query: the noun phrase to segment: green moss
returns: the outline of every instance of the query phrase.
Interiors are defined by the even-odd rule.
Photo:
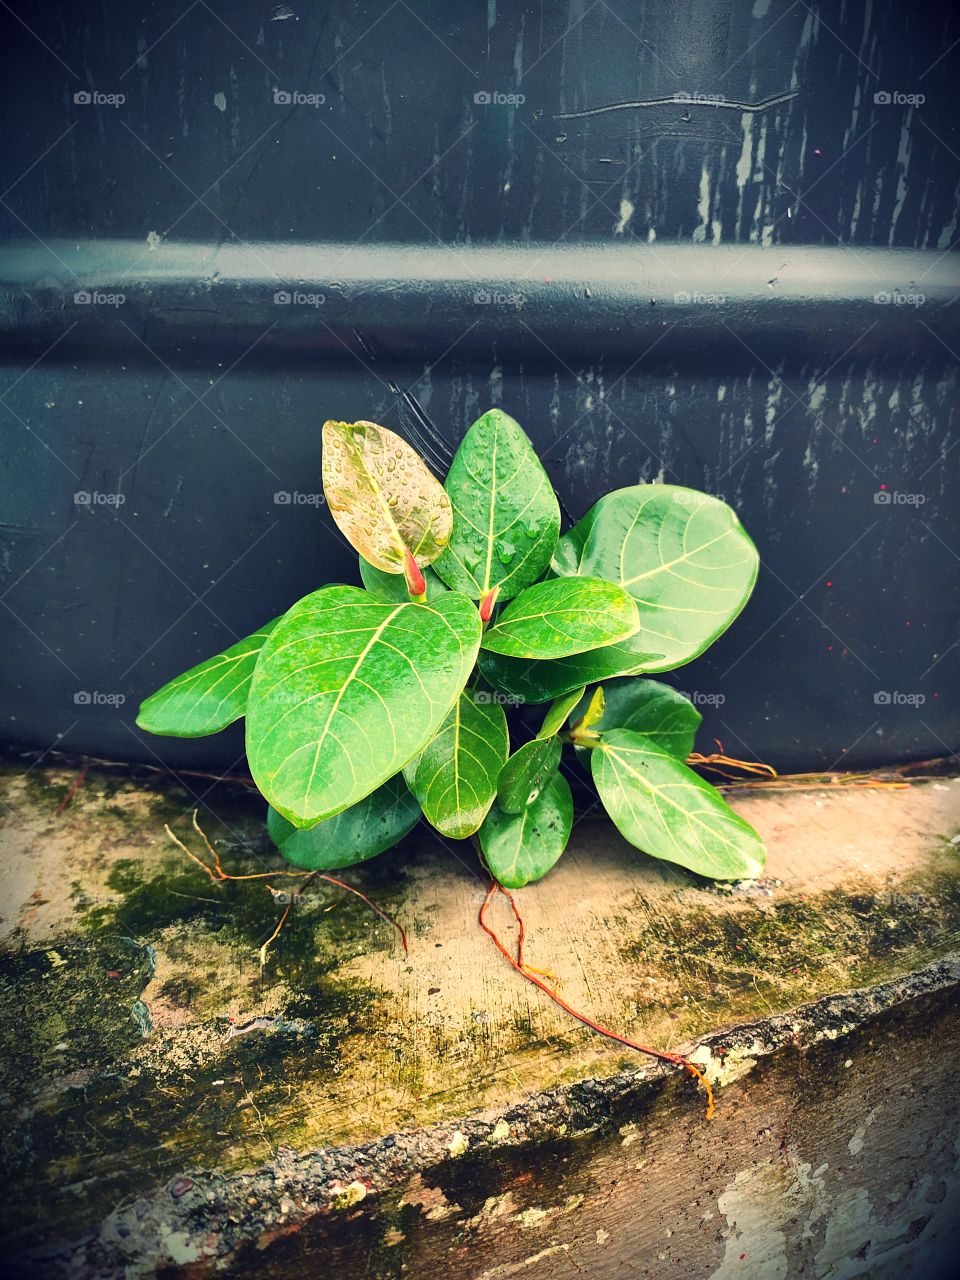
[[[16,1126],[7,1121],[0,1144],[0,1167],[9,1190],[5,1216],[19,1238],[55,1215],[62,1234],[80,1233],[119,1200],[192,1166],[232,1168],[268,1161],[274,1153],[275,1132],[287,1144],[308,1146],[317,1141],[317,1118],[301,1101],[341,1070],[343,1048],[349,1037],[374,1034],[376,993],[360,983],[337,982],[334,971],[350,957],[397,946],[393,928],[377,920],[362,902],[323,882],[310,887],[311,897],[293,909],[261,972],[256,951],[275,929],[281,911],[260,879],[214,884],[172,858],[163,871],[128,858],[113,862],[105,881],[110,897],[93,901],[79,883],[71,894],[81,931],[79,940],[0,959],[0,1050],[5,1064],[0,1086],[19,1113]],[[153,943],[172,974],[153,994],[184,1010],[221,1000],[222,962],[227,954],[262,985],[258,1002],[267,1000],[272,987],[281,995],[282,1008],[262,1026],[245,1032],[226,1018],[201,1018],[193,1032],[171,1036],[169,1062],[162,1028],[145,1037],[133,1010],[153,973]],[[383,905],[400,893],[394,877],[388,898],[380,875],[353,878]]]
[[[619,947],[620,955],[636,975],[652,974],[655,983],[665,975],[677,975],[677,983],[665,984],[639,1001],[639,1011],[672,1010],[681,1024],[675,1031],[676,1036],[704,1028],[712,1017],[754,1016],[770,1006],[785,1008],[811,1000],[824,993],[866,985],[923,964],[949,944],[960,928],[960,885],[954,875],[940,870],[897,883],[887,892],[860,894],[834,890],[800,899],[731,901],[722,909],[683,910],[668,929],[635,930],[635,918],[649,915],[641,909],[631,922],[630,939]]]

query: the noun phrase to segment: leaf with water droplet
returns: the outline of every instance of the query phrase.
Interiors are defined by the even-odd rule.
[[[565,849],[573,824],[573,803],[569,784],[561,773],[554,773],[531,804],[515,814],[508,814],[495,802],[478,833],[484,858],[490,871],[500,884],[509,889],[519,888],[544,876],[556,862]]]
[[[474,423],[460,444],[445,483],[453,504],[455,520],[450,542],[434,567],[450,588],[481,600],[494,586],[500,586],[500,601],[510,599],[538,580],[548,565],[559,535],[559,508],[553,488],[525,433],[514,419],[497,409],[490,410]],[[518,548],[522,530],[526,546]]]
[[[342,533],[366,560],[385,573],[403,574],[405,549],[409,549],[421,569],[436,560],[450,539],[452,524],[451,502],[442,486],[417,453],[395,433],[373,422],[361,421],[352,424],[330,420],[323,426],[323,483],[329,509]]]

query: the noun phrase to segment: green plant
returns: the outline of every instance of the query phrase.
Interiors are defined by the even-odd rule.
[[[764,848],[755,831],[687,763],[701,715],[686,697],[647,676],[677,667],[700,655],[742,610],[757,577],[757,553],[733,511],[715,497],[667,484],[635,485],[606,494],[562,538],[556,495],[525,433],[512,418],[494,408],[467,431],[443,486],[403,439],[374,423],[327,422],[323,429],[323,484],[332,517],[360,556],[361,587],[337,585],[319,588],[252,635],[172,681],[142,703],[137,723],[150,732],[188,737],[214,733],[245,714],[248,761],[254,780],[269,804],[268,829],[279,850],[296,866],[326,872],[368,859],[399,841],[423,815],[444,836],[461,839],[476,835],[490,872],[510,889],[543,877],[563,853],[573,824],[572,790],[559,765],[566,744],[589,765],[601,801],[625,838],[646,853],[718,879],[754,878],[764,865]],[[505,705],[550,703],[536,736],[511,753]]]

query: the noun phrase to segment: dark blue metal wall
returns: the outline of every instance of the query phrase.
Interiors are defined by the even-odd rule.
[[[121,4],[106,0],[32,6],[14,0],[4,12],[4,173],[0,188],[0,320],[7,348],[0,389],[6,495],[1,536],[4,737],[123,758],[232,767],[243,750],[240,733],[190,744],[148,738],[131,727],[138,699],[181,669],[218,650],[326,579],[355,580],[355,564],[319,506],[320,425],[326,417],[370,417],[407,434],[442,473],[469,421],[499,403],[526,425],[573,518],[610,487],[658,479],[705,488],[736,505],[764,561],[754,601],[715,650],[674,677],[705,711],[707,737],[789,769],[944,755],[958,744],[958,461],[956,438],[958,141],[955,104],[960,28],[946,7],[749,0],[745,3],[415,4]]]

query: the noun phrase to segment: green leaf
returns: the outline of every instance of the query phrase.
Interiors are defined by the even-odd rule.
[[[762,841],[752,827],[729,807],[718,792],[666,749],[633,730],[617,729],[604,733],[601,743],[591,751],[593,779],[607,812],[626,839],[651,856],[679,864],[703,876],[726,880],[758,877],[766,860]]]
[[[642,734],[684,762],[693,750],[696,731],[702,720],[701,714],[683,694],[667,685],[653,680],[638,679],[613,682],[604,687],[605,705],[602,717],[591,726],[601,732],[613,729],[628,729]],[[578,708],[570,718],[574,721],[587,705],[584,698],[584,708]]]
[[[436,565],[437,574],[452,588],[478,600],[498,585],[500,600],[509,599],[536,581],[547,567],[558,538],[560,520],[558,503],[551,484],[527,437],[517,422],[499,409],[491,409],[474,423],[459,446],[445,483],[455,514],[452,537]]]
[[[587,702],[577,726],[580,730],[587,730],[598,724],[603,715],[605,707],[605,699],[603,687],[598,685]]]
[[[405,549],[409,549],[420,568],[434,562],[450,538],[452,522],[451,503],[444,489],[410,445],[393,432],[368,420],[349,424],[330,420],[323,425],[323,486],[331,516],[352,546],[371,564],[388,573],[400,574],[404,572]]]
[[[357,803],[306,830],[295,827],[271,806],[268,811],[267,825],[270,838],[290,864],[309,870],[329,871],[349,866],[373,857],[394,845],[415,826],[420,816],[420,808],[401,777],[397,775]]]
[[[537,800],[546,782],[559,768],[563,746],[557,736],[544,739],[535,739],[522,745],[501,768],[496,786],[497,802],[505,813],[518,813]]]
[[[342,811],[376,789],[422,750],[439,729],[468,678],[477,654],[481,628],[476,608],[465,596],[447,592],[434,603],[384,604],[355,587],[329,587],[303,598],[278,622],[262,651],[252,680],[247,713],[247,753],[252,775],[267,800],[295,825],[305,827]]]
[[[561,730],[571,711],[577,706],[585,692],[585,686],[580,686],[554,701],[548,710],[537,737],[541,739],[551,738]]]
[[[141,703],[136,722],[139,727],[154,734],[190,738],[219,732],[244,715],[252,675],[263,644],[280,619],[275,619],[220,654],[205,661],[177,677]]]
[[[508,656],[538,659],[561,658],[624,640],[637,630],[639,620],[635,604],[627,592],[602,579],[579,577],[551,579],[526,589],[498,617],[495,625],[485,632],[482,643],[484,649]]]
[[[502,706],[482,690],[462,692],[439,731],[419,757],[412,787],[427,819],[442,834],[455,839],[465,839],[478,830],[494,800],[499,771],[508,754],[509,742],[506,718]]]
[[[496,689],[522,703],[541,703],[557,698],[581,686],[621,676],[638,674],[657,661],[660,655],[647,653],[636,641],[636,636],[625,641],[565,658],[551,661],[532,661],[508,657],[481,650],[479,660],[481,672]]]
[[[571,576],[580,573],[580,560],[588,537],[591,531],[599,505],[599,502],[562,537],[558,541],[551,562],[551,571],[559,576]]]
[[[411,598],[408,591],[406,580],[403,574],[388,573],[378,569],[360,556],[359,561],[360,575],[366,589],[377,600],[396,603],[408,602]],[[430,566],[422,570],[427,587],[427,601],[434,601],[447,589]]]
[[[634,638],[639,648],[662,656],[644,670],[663,671],[684,664],[702,653],[730,624],[744,607],[756,580],[759,557],[732,508],[714,497],[676,486],[651,484],[617,490],[603,497],[588,514],[589,526],[574,572],[579,575],[609,579],[629,591],[640,607],[640,627]],[[572,542],[555,562],[567,574],[575,560]]]
[[[506,889],[517,889],[544,876],[557,861],[565,849],[573,823],[573,805],[569,784],[561,773],[557,773],[547,784],[536,801],[518,814],[506,814],[497,804],[492,808],[479,832],[479,838],[485,861],[491,873]]]

